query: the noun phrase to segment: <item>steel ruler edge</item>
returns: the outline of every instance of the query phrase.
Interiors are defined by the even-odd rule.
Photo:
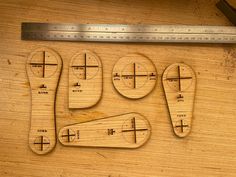
[[[236,27],[232,26],[214,26],[180,25],[134,25],[112,24],[76,24],[42,23],[22,23],[21,40],[34,40],[57,41],[82,41],[105,42],[137,42],[162,43],[160,42],[169,43],[236,43]]]

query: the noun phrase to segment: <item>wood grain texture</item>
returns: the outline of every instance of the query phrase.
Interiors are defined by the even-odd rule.
[[[192,124],[192,120],[194,108],[194,102],[196,87],[196,77],[194,72],[191,67],[183,63],[174,63],[167,67],[164,72],[162,77],[162,81],[169,112],[174,132],[177,136],[181,137],[185,137],[190,133]]]
[[[232,7],[236,9],[236,0],[227,0],[227,1]]]
[[[54,51],[48,48],[40,47],[31,52],[28,58],[26,65],[26,69],[30,85],[31,95],[31,116],[30,120],[29,141],[29,145],[32,150],[33,151],[38,154],[45,154],[51,151],[55,147],[56,143],[56,122],[55,111],[56,95],[61,74],[62,66],[63,65],[61,57]]]
[[[0,87],[0,125],[1,129],[0,138],[0,176],[7,177],[97,177],[154,177],[158,176],[181,177],[185,176],[202,177],[221,176],[234,177],[236,173],[236,80],[236,45],[188,44],[120,44],[67,42],[21,41],[21,22],[26,21],[42,22],[89,23],[172,24],[221,25],[231,25],[221,12],[215,6],[216,0],[193,0],[185,1],[167,0],[163,1],[159,0],[83,0],[77,1],[69,0],[47,1],[6,0],[8,1],[0,1]],[[63,60],[63,69],[58,92],[56,111],[58,129],[67,125],[130,112],[139,112],[148,119],[152,127],[152,136],[146,144],[138,149],[83,148],[65,147],[58,143],[55,149],[50,153],[44,156],[39,156],[32,152],[28,146],[28,136],[30,124],[30,114],[31,108],[30,88],[25,69],[26,60],[31,51],[39,46],[47,46],[58,52]],[[191,134],[183,139],[176,137],[173,132],[161,80],[161,75],[166,67],[175,62],[184,62],[193,68],[197,76],[197,82],[193,122]],[[103,95],[101,100],[94,108],[83,110],[68,110],[68,68],[70,60],[75,53],[87,49],[96,53],[103,63],[104,78]],[[152,60],[158,71],[158,81],[154,91],[143,99],[135,100],[130,100],[123,97],[113,88],[111,75],[112,69],[118,59],[130,53],[141,53]]]
[[[72,58],[70,62],[69,69],[69,77],[68,81],[69,85],[68,84],[69,90],[69,108],[88,108],[93,106],[98,103],[98,102],[101,98],[102,94],[103,79],[102,64],[100,60],[95,54],[90,51],[86,50],[83,51],[75,54]]]
[[[80,146],[91,147],[99,147],[122,148],[137,148],[141,146],[149,140],[151,133],[151,128],[150,124],[146,118],[142,115],[138,113],[129,113],[127,114],[118,115],[105,118],[101,118],[98,120],[94,120],[78,124],[69,125],[62,128],[59,132],[58,138],[61,143],[66,146],[75,146],[82,147]]]

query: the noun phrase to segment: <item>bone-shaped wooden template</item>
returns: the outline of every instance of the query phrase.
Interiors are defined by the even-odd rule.
[[[98,103],[98,102],[101,98],[102,94],[102,87],[103,83],[102,74],[102,64],[99,58],[93,53],[87,50],[85,50],[80,53],[75,54],[72,58],[70,63],[69,70],[69,108],[88,108],[93,106]]]
[[[154,88],[156,83],[157,78],[157,74],[155,66],[150,59],[142,55],[138,54],[130,54],[128,55],[123,57],[118,60],[113,69],[112,76],[113,84],[116,89],[119,93],[125,97],[132,99],[139,99],[144,97],[150,93]]]
[[[99,147],[122,148],[137,148],[141,146],[148,141],[151,133],[151,127],[148,120],[140,114],[136,113],[129,113],[127,114],[119,115],[92,121],[81,123],[71,125],[63,127],[59,132],[59,140],[63,145],[68,146],[76,146],[95,147]]]
[[[30,85],[31,93],[31,121],[29,135],[29,145],[33,152],[40,154],[45,154],[51,151],[55,147],[56,143],[56,133],[55,110],[56,94],[58,85],[60,78],[62,66],[62,60],[60,56],[54,51],[50,49],[45,47],[41,47],[36,49],[29,55],[26,66],[27,73]]]
[[[192,68],[187,65],[183,63],[175,63],[166,68],[166,69],[163,74],[162,80],[166,98],[172,123],[173,129],[175,134],[179,137],[185,137],[190,133],[192,125],[193,110],[196,85],[196,77],[194,72]]]

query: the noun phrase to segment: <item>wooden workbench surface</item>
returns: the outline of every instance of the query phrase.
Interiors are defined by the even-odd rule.
[[[0,134],[0,177],[7,177],[124,177],[170,176],[171,177],[208,176],[236,177],[236,45],[208,44],[120,44],[74,42],[47,42],[21,41],[20,37],[21,29],[21,22],[50,22],[93,23],[152,24],[185,24],[208,25],[232,25],[215,6],[216,0],[163,1],[159,0],[60,0],[30,0],[0,0],[0,7]],[[134,150],[120,149],[64,147],[58,142],[54,151],[44,156],[40,156],[33,153],[28,146],[28,134],[30,123],[31,102],[30,89],[25,66],[27,57],[31,51],[40,46],[47,46],[57,51],[62,57],[64,64],[58,93],[56,109],[57,123],[57,129],[71,123],[82,122],[109,116],[131,112],[138,112],[144,115],[150,122],[152,126],[152,134],[150,140],[142,147]],[[175,62],[184,62],[189,65],[195,70],[197,78],[197,87],[192,132],[187,138],[181,139],[176,137],[173,132],[161,82],[161,76],[165,68]],[[104,70],[104,87],[101,101],[94,108],[73,111],[68,109],[68,69],[69,61],[74,54],[85,48],[96,53],[102,61]],[[158,82],[153,92],[145,98],[138,100],[130,100],[123,97],[113,87],[111,77],[112,67],[118,59],[130,53],[140,53],[150,58],[154,63],[159,74]]]

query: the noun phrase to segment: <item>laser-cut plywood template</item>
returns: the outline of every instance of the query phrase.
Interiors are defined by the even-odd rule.
[[[70,63],[69,70],[69,108],[88,108],[94,106],[101,99],[102,93],[103,78],[102,77],[102,64],[99,58],[93,53],[87,50],[84,50],[83,52],[75,54],[72,58]]]
[[[63,127],[59,132],[59,140],[63,145],[68,146],[76,146],[97,147],[101,147],[124,148],[137,148],[141,146],[148,141],[151,133],[151,127],[148,121],[145,117],[140,114],[136,113],[129,113],[127,114],[119,115],[92,121],[81,123],[71,125]]]
[[[56,143],[56,131],[55,112],[55,108],[56,94],[59,81],[61,73],[62,65],[62,60],[60,56],[54,51],[46,47],[42,47],[35,50],[29,55],[26,66],[27,73],[30,85],[31,93],[31,120],[29,136],[29,145],[33,152],[40,154],[45,154],[51,151],[55,147]]]
[[[186,137],[190,132],[192,124],[193,110],[195,93],[196,83],[196,77],[194,71],[188,65],[181,63],[175,63],[166,68],[166,69],[163,74],[162,80],[166,98],[172,123],[173,129],[175,134],[179,137]]]
[[[130,54],[118,60],[113,69],[112,76],[113,84],[117,91],[122,95],[128,98],[133,99],[137,99],[142,98],[149,94],[154,88],[156,83],[157,78],[157,74],[156,69],[154,65],[151,60],[144,56],[139,54]]]

